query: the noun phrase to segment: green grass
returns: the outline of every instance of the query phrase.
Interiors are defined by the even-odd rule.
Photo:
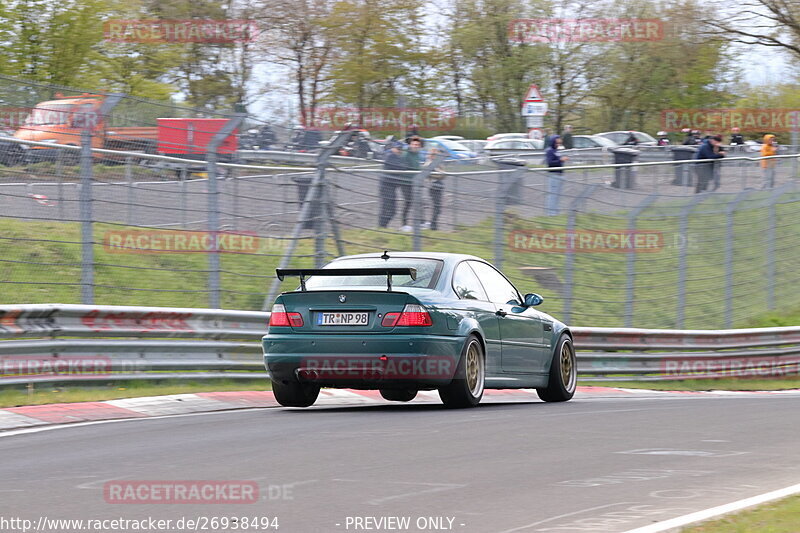
[[[800,389],[800,375],[790,378],[762,379],[734,378],[728,378],[701,380],[681,380],[636,382],[620,380],[616,381],[593,381],[589,379],[579,379],[579,386],[613,387],[671,391],[700,391],[721,390],[742,391],[775,390]]]
[[[664,246],[657,252],[633,254],[634,285],[631,324],[638,327],[677,328],[676,315],[679,307],[678,278],[681,242],[688,242],[684,328],[709,329],[725,327],[725,282],[726,204],[724,198],[709,198],[693,209],[685,236],[681,235],[678,214],[689,200],[684,198],[658,204],[642,211],[635,228],[661,232]],[[786,195],[776,209],[776,254],[774,304],[776,309],[796,309],[790,314],[769,314],[766,254],[769,213],[764,203],[768,193],[758,191],[733,215],[735,246],[733,250],[733,327],[800,324],[800,256],[800,195]],[[78,303],[80,299],[80,228],[78,223],[0,219],[0,279],[18,283],[0,286],[0,303]],[[208,307],[207,279],[208,255],[200,253],[117,253],[101,245],[108,230],[126,230],[126,226],[95,224],[95,301],[99,304]],[[625,326],[629,253],[574,253],[571,326]],[[287,241],[264,238],[259,254],[221,254],[222,306],[229,309],[260,309]],[[564,282],[566,255],[562,253],[536,253],[512,248],[505,242],[502,269],[523,292],[541,292],[546,300],[540,309],[565,319],[565,299],[556,286],[540,284],[519,270],[527,266],[547,267]],[[464,252],[495,261],[493,218],[489,217],[477,224],[462,227],[457,231],[423,232],[422,249],[431,251]],[[345,253],[412,249],[412,235],[344,227]],[[568,216],[526,217],[522,208],[515,207],[506,216],[506,239],[513,230],[564,230]],[[606,214],[578,213],[575,222],[577,228],[604,231],[628,229],[627,211]],[[290,267],[313,265],[313,240],[308,235],[298,246]],[[330,257],[336,253],[336,243],[330,238],[325,245]],[[294,288],[295,279],[282,284],[283,291]]]
[[[256,391],[271,390],[270,380],[265,377],[263,379],[231,380],[220,379],[212,380],[179,380],[145,381],[134,380],[126,381],[106,382],[90,385],[67,385],[61,386],[35,385],[30,389],[17,387],[0,389],[0,408],[27,405],[35,405],[107,400],[138,397],[190,393],[225,391]]]
[[[684,533],[797,533],[800,529],[800,494],[715,520],[681,530]]]

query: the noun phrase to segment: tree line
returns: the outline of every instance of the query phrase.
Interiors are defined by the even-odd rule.
[[[239,104],[252,109],[263,95],[279,95],[294,102],[298,115],[322,106],[387,107],[403,102],[408,107],[448,107],[455,110],[462,130],[520,131],[525,127],[520,114],[521,97],[532,82],[538,84],[550,107],[548,122],[559,131],[567,121],[587,129],[657,129],[663,109],[730,107],[759,93],[743,85],[741,67],[730,51],[735,41],[773,46],[799,56],[796,45],[800,32],[794,7],[786,13],[755,11],[786,27],[786,35],[758,36],[747,32],[758,23],[731,18],[707,20],[713,5],[689,0],[642,1],[638,0],[406,0],[399,2],[364,0],[6,0],[0,7],[0,38],[4,51],[0,73],[60,85],[117,91],[161,101],[180,95],[190,106],[224,112]],[[252,20],[260,30],[254,38],[232,43],[111,42],[104,37],[104,24],[111,20],[185,20]],[[663,32],[658,39],[627,42],[586,40],[569,37],[544,42],[516,43],[509,40],[509,22],[521,18],[592,19],[641,19],[661,21]],[[754,4],[776,4],[767,0],[748,0]],[[786,85],[779,92],[792,93]]]

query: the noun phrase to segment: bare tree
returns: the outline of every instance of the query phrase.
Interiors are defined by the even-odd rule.
[[[313,125],[315,110],[326,89],[329,78],[329,68],[334,56],[334,48],[330,33],[322,22],[324,18],[330,15],[332,4],[331,0],[294,0],[290,2],[283,0],[266,0],[264,8],[264,14],[262,18],[267,28],[269,47],[266,51],[275,63],[288,67],[292,74],[293,91],[297,98],[303,123],[309,125]]]
[[[725,13],[724,16],[717,15],[706,22],[710,33],[726,38],[731,41],[752,45],[759,45],[777,48],[781,48],[790,52],[796,57],[800,57],[800,3],[796,0],[745,0],[732,8],[729,14],[721,10],[717,13]]]

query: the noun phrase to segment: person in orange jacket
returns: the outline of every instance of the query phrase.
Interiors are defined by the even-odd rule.
[[[763,188],[770,188],[774,187],[774,181],[776,161],[775,159],[762,159],[761,163],[764,179]],[[769,134],[764,136],[761,152],[761,157],[769,157],[777,155],[777,141],[775,135]]]

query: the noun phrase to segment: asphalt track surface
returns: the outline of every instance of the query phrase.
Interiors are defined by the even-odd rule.
[[[318,407],[304,410],[272,408],[90,424],[0,437],[0,517],[94,519],[265,516],[279,518],[280,532],[303,533],[350,531],[569,532],[573,531],[620,532],[793,485],[800,482],[800,394],[701,396],[682,394],[659,394],[622,397],[582,395],[565,404],[495,400],[471,410],[449,411],[434,403]],[[260,486],[260,502],[248,504],[184,505],[106,503],[102,492],[105,482],[124,480],[199,480],[253,480]],[[357,529],[355,518],[410,517],[410,528],[392,529],[363,520]],[[444,517],[443,526],[423,522],[429,517]]]

